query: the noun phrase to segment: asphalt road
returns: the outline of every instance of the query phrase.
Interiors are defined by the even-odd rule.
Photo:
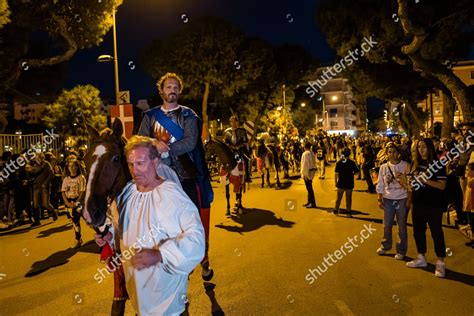
[[[474,315],[474,259],[472,249],[463,245],[468,240],[456,229],[445,226],[444,232],[449,250],[446,260],[448,271],[445,280],[434,277],[434,264],[436,260],[429,232],[427,260],[431,263],[426,269],[410,269],[405,267],[405,262],[395,260],[392,253],[383,257],[376,254],[383,232],[382,211],[377,208],[376,196],[361,191],[367,187],[363,181],[357,181],[353,199],[354,218],[338,217],[326,211],[333,208],[335,198],[333,169],[329,169],[325,180],[315,179],[314,184],[318,209],[307,209],[301,206],[307,201],[303,180],[295,179],[287,182],[284,189],[260,188],[257,178],[244,196],[243,202],[246,209],[243,215],[228,220],[225,216],[225,200],[223,188],[214,183],[216,200],[212,206],[210,260],[216,274],[211,282],[203,283],[199,269],[191,276],[189,290],[189,315],[229,314],[233,315]],[[32,229],[25,227],[6,233],[0,233],[0,315],[109,315],[114,281],[109,276],[99,285],[93,277],[101,267],[96,245],[92,242],[93,231],[83,226],[84,241],[88,243],[80,249],[72,249],[75,234],[64,215],[56,223],[45,219],[42,226]],[[408,256],[413,257],[416,253],[410,223]],[[127,304],[127,315],[134,315],[133,308]]]

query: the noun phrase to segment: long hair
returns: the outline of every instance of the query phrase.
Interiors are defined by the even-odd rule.
[[[428,158],[426,161],[428,164],[434,161],[437,157],[436,158],[436,153],[433,141],[429,138],[424,138],[420,140],[419,140],[416,146],[416,150],[414,160],[414,167],[415,169],[424,161],[420,155],[418,147],[421,142],[424,142],[427,148],[428,152]]]
[[[67,176],[71,176],[71,174],[69,170],[69,164],[74,164],[76,167],[76,176],[78,176],[82,174],[81,168],[79,160],[75,159],[74,159],[70,161],[69,161],[66,166],[66,174]]]

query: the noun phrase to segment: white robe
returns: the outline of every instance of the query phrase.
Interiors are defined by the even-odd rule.
[[[186,296],[189,274],[204,257],[205,247],[205,238],[204,231],[197,208],[178,184],[173,181],[167,180],[150,192],[139,192],[134,182],[129,182],[118,197],[116,203],[120,215],[118,224],[117,217],[117,212],[113,212],[114,231],[120,239],[120,246],[122,254],[121,261],[123,265],[127,290],[132,304],[139,315],[178,315],[185,311]],[[131,266],[131,256],[142,248],[148,248],[159,249],[163,258],[163,263],[138,271]]]

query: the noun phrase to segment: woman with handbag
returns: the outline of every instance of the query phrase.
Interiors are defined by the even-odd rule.
[[[385,148],[385,155],[389,160],[380,166],[376,190],[378,194],[378,204],[380,208],[384,210],[384,235],[380,246],[377,250],[377,254],[383,255],[392,248],[392,229],[394,221],[396,215],[398,228],[398,241],[396,245],[396,252],[395,259],[402,260],[406,254],[408,245],[407,226],[407,216],[411,200],[411,195],[408,189],[407,183],[405,179],[409,169],[409,164],[405,161],[400,160],[401,153],[399,148],[393,142],[388,142]]]

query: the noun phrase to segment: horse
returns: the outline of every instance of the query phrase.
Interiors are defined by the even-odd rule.
[[[239,215],[243,214],[242,195],[245,190],[245,184],[244,180],[245,172],[245,162],[239,155],[232,151],[230,147],[221,141],[211,139],[205,143],[205,151],[218,157],[221,165],[220,176],[221,174],[221,183],[225,184],[227,207],[226,214],[227,218],[231,216],[230,211],[230,183],[233,183],[234,192],[236,195],[236,201],[234,211]]]
[[[132,180],[125,154],[125,150],[126,140],[123,136],[123,129],[121,121],[115,118],[112,129],[107,129],[100,133],[92,127],[87,125],[89,136],[91,140],[90,147],[84,159],[86,164],[88,179],[87,183],[83,209],[83,217],[87,223],[104,236],[108,230],[102,231],[98,227],[103,227],[106,223],[108,210],[111,203],[121,192],[127,183]],[[128,300],[128,296],[125,286],[125,278],[121,264],[114,272],[114,299],[112,307],[112,315],[124,315],[126,298]],[[209,267],[209,262],[205,259],[201,262],[202,272],[202,278],[206,281],[210,281],[213,275],[213,271]],[[116,248],[120,244],[117,239],[115,242]],[[208,250],[206,246],[206,258]],[[178,177],[172,172],[176,179]],[[105,256],[103,253],[101,259]]]

